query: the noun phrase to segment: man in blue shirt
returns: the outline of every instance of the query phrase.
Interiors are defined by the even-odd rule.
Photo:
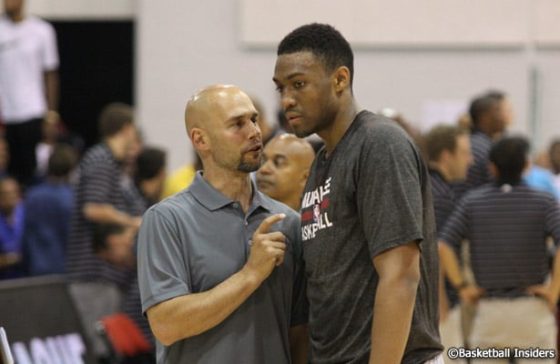
[[[71,146],[61,145],[56,147],[49,159],[47,181],[44,183],[29,190],[25,200],[25,207],[27,212],[25,222],[25,231],[23,236],[22,245],[24,253],[24,262],[29,275],[60,274],[64,273],[65,259],[65,250],[68,234],[69,224],[74,198],[74,192],[69,182],[69,175],[77,163],[77,155]]]

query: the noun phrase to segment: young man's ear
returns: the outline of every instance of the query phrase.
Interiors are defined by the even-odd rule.
[[[349,69],[345,66],[341,66],[335,71],[334,78],[334,86],[337,93],[339,93],[343,91],[350,86],[350,73]]]

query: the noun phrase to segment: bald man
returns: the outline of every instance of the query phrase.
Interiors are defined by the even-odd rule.
[[[143,308],[157,341],[158,363],[296,363],[307,361],[306,315],[299,216],[296,212],[257,191],[248,174],[260,168],[263,150],[260,130],[256,122],[258,114],[249,97],[236,86],[213,85],[195,94],[187,103],[185,118],[188,135],[202,162],[203,170],[197,174],[189,188],[159,203],[146,212],[140,231],[138,253],[139,282]]]
[[[256,175],[256,179],[259,190],[272,198],[289,206],[299,212],[302,193],[309,174],[309,170],[314,158],[315,154],[311,145],[308,141],[299,138],[292,134],[283,134],[273,138],[266,146],[264,150],[264,162],[261,166]]]

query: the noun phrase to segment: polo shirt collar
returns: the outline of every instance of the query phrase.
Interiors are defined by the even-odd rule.
[[[230,205],[236,202],[219,192],[203,178],[201,171],[197,171],[194,179],[189,188],[190,191],[196,200],[198,201],[208,209],[214,211]],[[271,211],[273,207],[270,201],[257,190],[255,183],[251,180],[253,195],[250,209],[249,210],[249,214],[255,211],[259,208],[262,208],[268,211]]]

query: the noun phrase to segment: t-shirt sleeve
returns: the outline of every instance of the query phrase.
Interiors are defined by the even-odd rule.
[[[303,250],[299,214],[291,225],[293,246],[294,264],[294,276],[292,296],[291,326],[295,326],[305,324],[308,322],[308,306],[309,306],[306,294],[306,286],[305,267],[303,257]]]
[[[367,240],[371,258],[391,248],[416,240],[423,240],[423,205],[421,179],[421,165],[420,158],[414,146],[404,133],[392,126],[380,126],[372,130],[372,136],[364,145],[359,161],[359,167],[356,171],[357,185],[357,207]]]
[[[163,301],[179,296],[191,293],[192,289],[186,264],[176,226],[159,211],[150,208],[144,216],[138,237],[138,282],[141,295],[142,309],[144,313],[151,307]]]
[[[42,50],[41,58],[43,69],[46,71],[56,70],[59,65],[59,61],[57,45],[56,34],[53,27],[49,24],[47,24],[45,32],[45,37]]]

